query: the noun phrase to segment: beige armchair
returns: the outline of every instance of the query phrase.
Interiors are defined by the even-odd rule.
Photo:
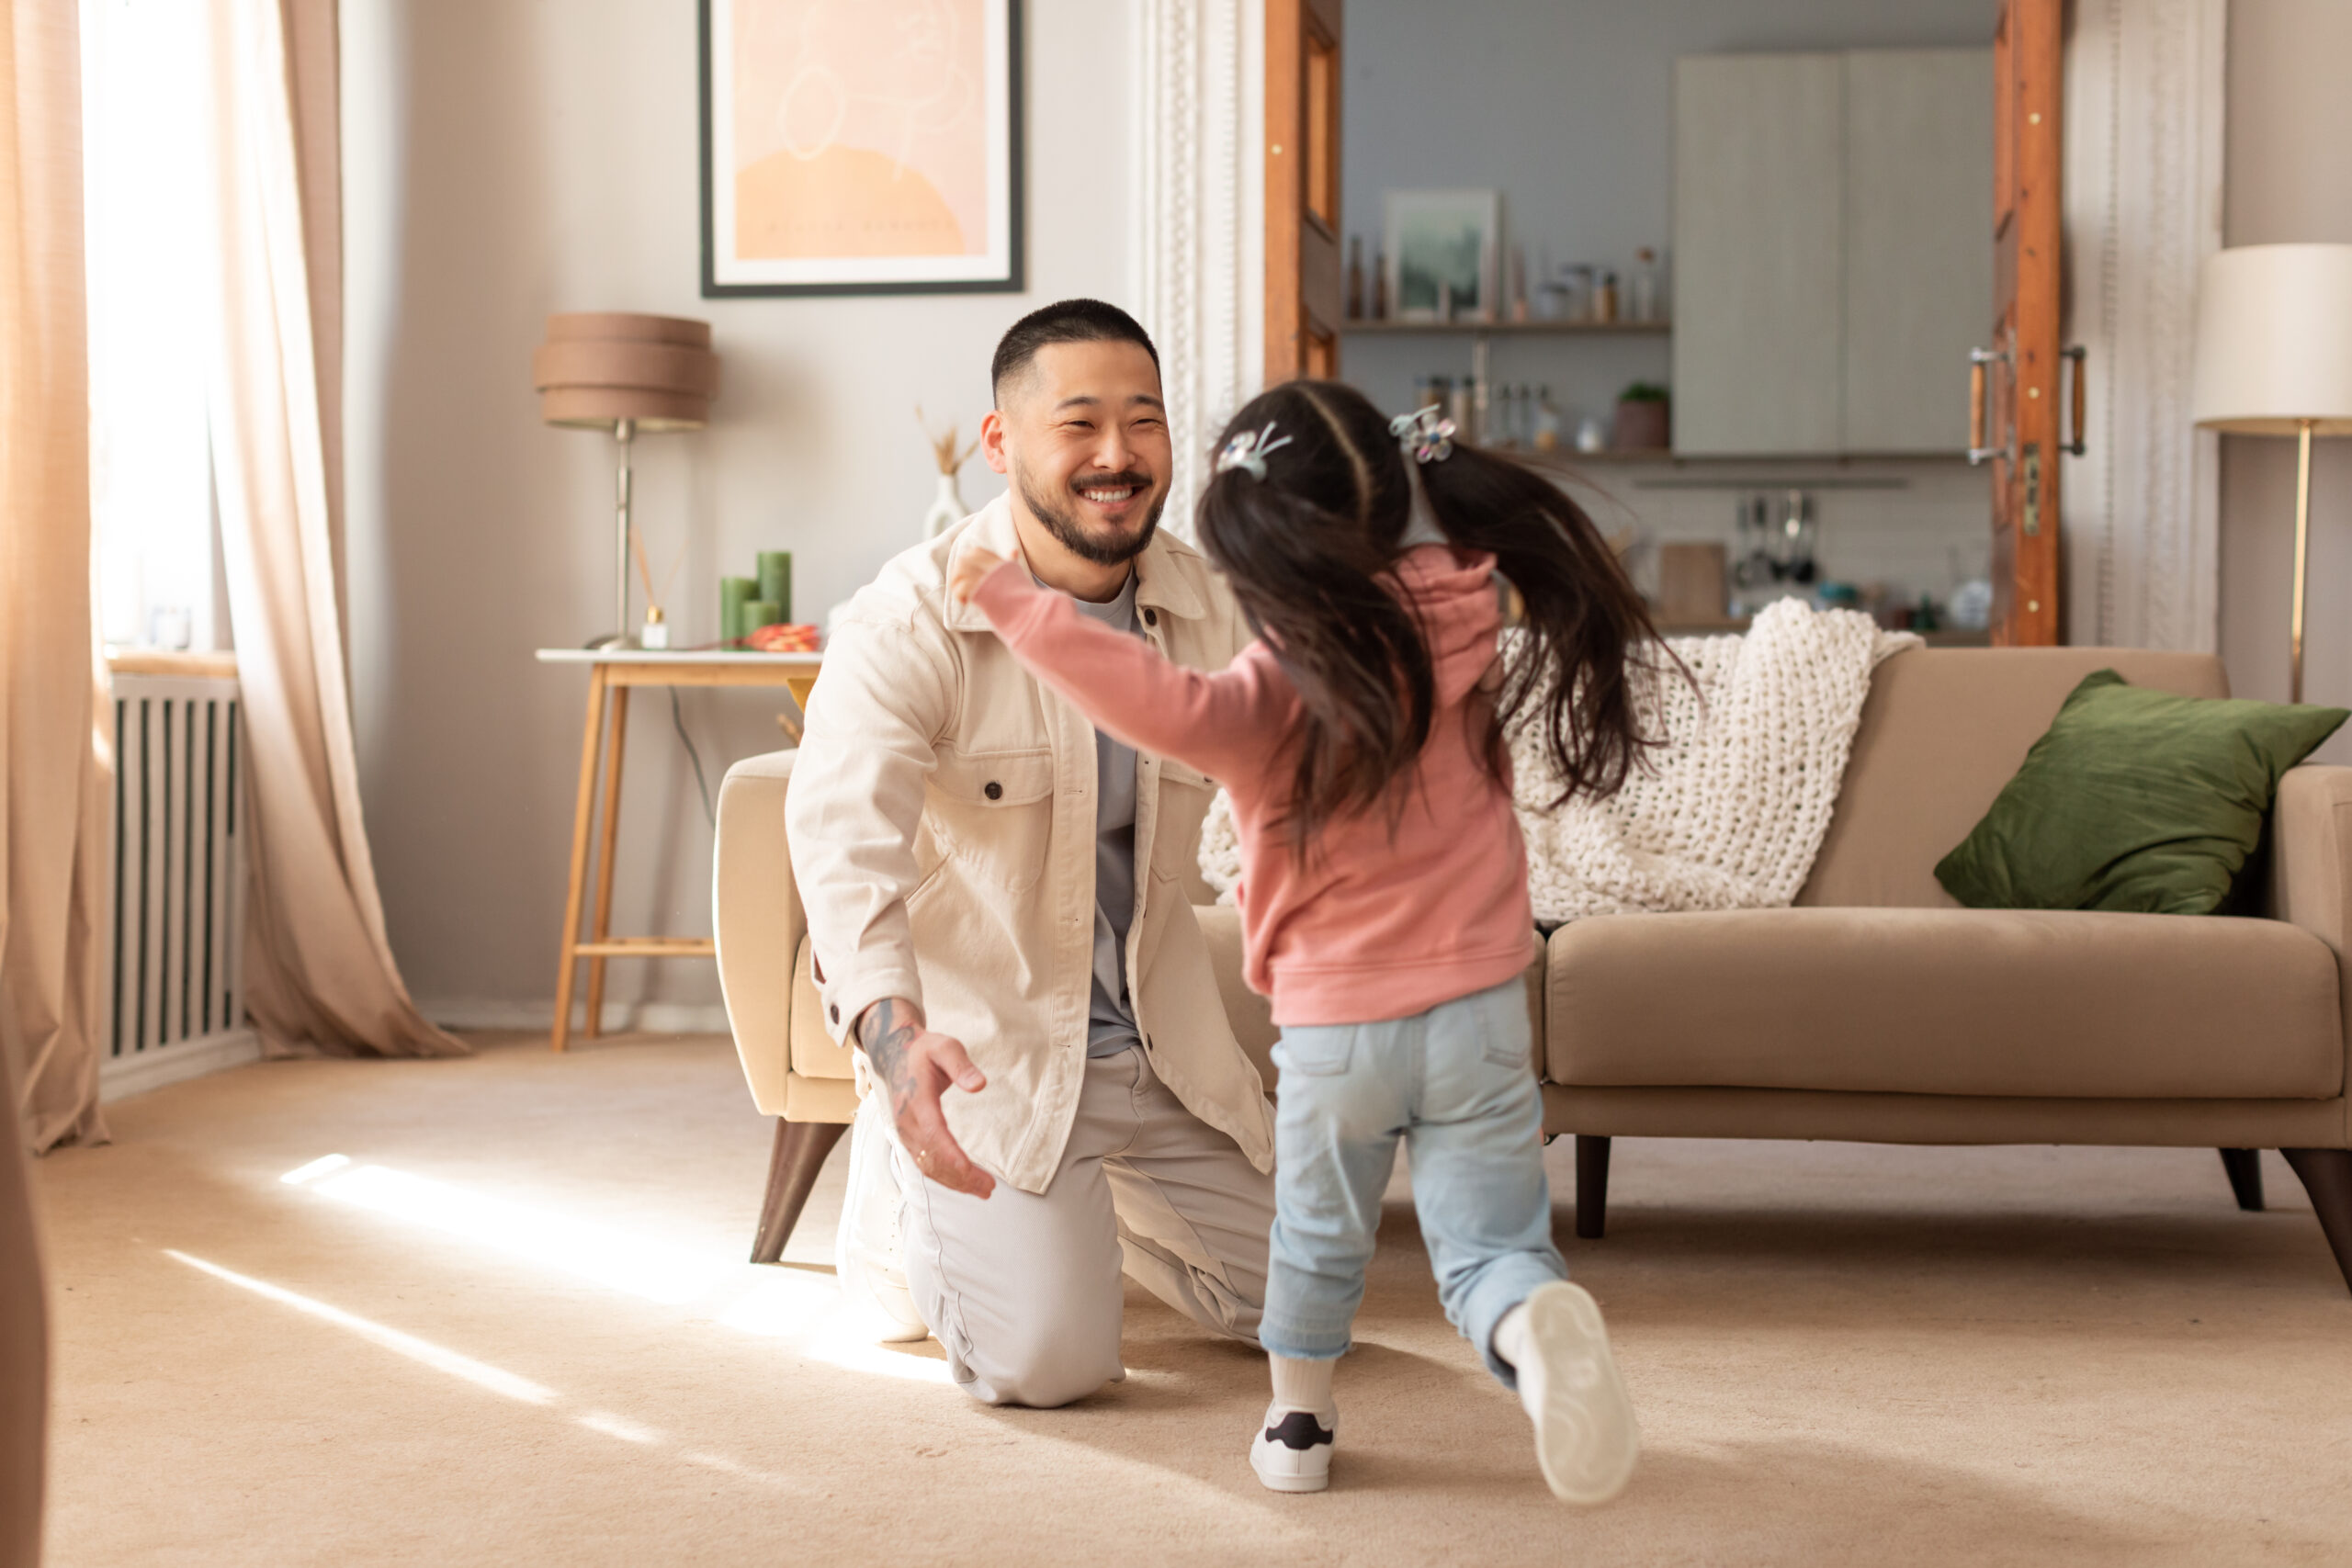
[[[2195,695],[2227,694],[2218,659],[2119,649],[1905,651],[1881,667],[1863,714],[1829,832],[1796,908],[1583,919],[1537,943],[1528,977],[1548,1134],[1577,1136],[1577,1233],[1602,1236],[1611,1138],[1615,1135],[1852,1140],[1897,1144],[2070,1143],[2216,1147],[2242,1206],[2262,1207],[2256,1149],[2279,1147],[2304,1183],[2347,1282],[2352,1282],[2352,1100],[2346,1096],[2352,998],[2352,769],[2304,765],[2287,775],[2272,822],[2267,919],[1960,908],[1934,879],[1933,865],[1981,817],[2084,673],[2113,666],[2133,683]],[[786,851],[783,806],[794,752],[739,763],[721,789],[716,883],[718,961],[737,1043],[756,1104],[781,1119],[754,1259],[775,1259],[855,1101],[849,1056],[820,1028],[800,907]],[[1238,922],[1230,909],[1199,911],[1234,1031],[1273,1088],[1269,1008],[1242,984]]]

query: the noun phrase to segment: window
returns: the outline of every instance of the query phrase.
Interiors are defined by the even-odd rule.
[[[103,637],[112,646],[207,649],[229,646],[204,406],[205,333],[213,310],[200,272],[201,235],[209,231],[202,156],[204,7],[183,0],[83,0],[84,152],[91,404],[92,499],[97,590]]]

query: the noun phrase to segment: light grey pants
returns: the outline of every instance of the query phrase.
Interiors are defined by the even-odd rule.
[[[893,1162],[903,1197],[902,1234],[907,1280],[918,1309],[943,1344],[955,1381],[982,1403],[1049,1407],[1069,1403],[1125,1376],[1120,1349],[1125,1271],[1165,1303],[1214,1331],[1255,1341],[1265,1295],[1273,1187],[1230,1138],[1199,1120],[1153,1075],[1139,1046],[1090,1061],[1069,1142],[1046,1192],[1030,1195],[1001,1181],[981,1201],[923,1179],[893,1141]]]

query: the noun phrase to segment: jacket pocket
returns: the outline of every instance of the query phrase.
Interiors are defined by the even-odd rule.
[[[1159,763],[1158,815],[1151,857],[1155,873],[1179,882],[1197,873],[1197,851],[1202,826],[1217,785],[1204,773],[1164,758]]]
[[[1026,892],[1040,881],[1050,849],[1056,769],[1051,750],[1041,749],[1013,752],[943,754],[931,779],[928,807],[934,834],[944,852],[969,871],[1011,892]]]

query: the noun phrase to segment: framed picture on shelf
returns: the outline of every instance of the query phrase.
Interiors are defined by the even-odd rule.
[[[1498,271],[1500,244],[1500,201],[1496,189],[1465,189],[1392,191],[1384,194],[1384,239],[1388,269],[1387,290],[1393,318],[1407,321],[1431,321],[1454,319],[1497,319],[1501,315]]]
[[[705,297],[1020,291],[1023,287],[1020,0],[700,0],[701,290]]]

